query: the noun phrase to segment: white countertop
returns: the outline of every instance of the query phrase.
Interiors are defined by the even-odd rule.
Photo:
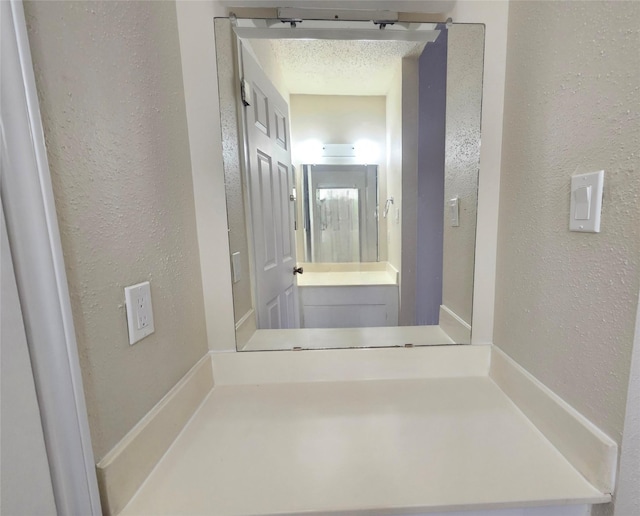
[[[450,344],[455,343],[438,325],[430,326],[410,326],[359,328],[309,328],[290,330],[257,330],[241,351],[290,350],[296,347],[303,349],[369,348],[374,347],[400,347],[410,344],[417,346],[424,346]]]
[[[588,483],[487,376],[474,377],[216,386],[121,515],[346,514],[374,514],[385,515],[436,511],[606,502],[610,499]]]
[[[397,275],[384,271],[348,271],[312,272],[306,271],[301,275],[297,275],[297,287],[324,286],[358,286],[381,285],[397,285]]]

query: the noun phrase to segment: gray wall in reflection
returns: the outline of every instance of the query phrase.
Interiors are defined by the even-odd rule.
[[[444,174],[447,59],[447,30],[441,27],[442,32],[435,42],[427,45],[419,60],[418,177],[417,238],[416,284],[416,325],[437,325],[439,321],[439,310],[442,300],[443,224]]]

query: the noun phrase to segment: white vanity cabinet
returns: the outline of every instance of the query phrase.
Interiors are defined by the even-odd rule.
[[[322,264],[308,263],[304,264],[304,275],[297,275],[297,283],[301,314],[301,328],[350,328],[398,326],[399,296],[398,271],[385,262],[375,262],[368,264]]]
[[[299,287],[299,296],[302,314],[302,327],[307,328],[335,328],[398,326],[398,284],[387,285],[350,285],[328,286],[307,286]]]

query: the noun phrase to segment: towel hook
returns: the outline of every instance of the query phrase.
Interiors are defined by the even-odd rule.
[[[383,212],[383,218],[387,218],[387,217],[391,204],[394,204],[394,198],[392,197],[390,197],[386,200]]]

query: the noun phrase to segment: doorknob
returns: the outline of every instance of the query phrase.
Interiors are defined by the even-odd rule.
[[[299,274],[303,274],[303,267],[295,267],[294,265],[293,272],[294,275]]]

